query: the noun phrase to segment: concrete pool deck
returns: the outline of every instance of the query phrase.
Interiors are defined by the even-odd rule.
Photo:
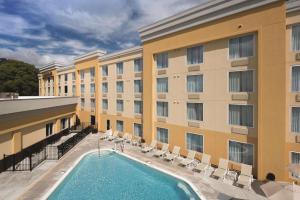
[[[67,170],[71,168],[81,155],[92,150],[97,149],[99,135],[95,134],[90,134],[82,141],[72,149],[58,161],[46,161],[31,172],[4,172],[0,174],[0,199],[10,200],[11,199],[22,199],[26,200],[41,199],[55,184],[64,174]],[[141,152],[139,147],[136,147],[129,144],[125,144],[124,153],[143,162],[151,162],[151,165],[155,166],[184,178],[194,184],[194,185],[206,199],[230,199],[234,198],[239,199],[267,199],[252,190],[243,189],[220,181],[210,177],[194,172],[190,169],[178,166],[177,162],[171,163],[167,162],[160,158],[153,157],[151,153],[145,154]],[[110,149],[114,147],[114,142],[102,141],[100,142],[101,149]]]

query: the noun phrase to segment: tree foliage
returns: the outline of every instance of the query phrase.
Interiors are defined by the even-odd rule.
[[[19,93],[20,96],[31,96],[38,95],[38,69],[35,68],[35,66],[30,64],[15,60],[1,59],[0,60],[0,92],[15,92]]]

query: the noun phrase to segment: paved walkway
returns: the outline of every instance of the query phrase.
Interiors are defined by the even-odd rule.
[[[95,134],[90,134],[82,141],[63,157],[58,161],[45,161],[31,172],[5,172],[0,174],[0,200],[20,199],[29,200],[40,199],[64,174],[82,154],[91,150],[97,149],[99,136]],[[251,191],[227,184],[210,177],[203,175],[186,168],[180,167],[175,161],[173,164],[165,161],[159,158],[155,158],[149,153],[145,154],[140,152],[139,148],[126,144],[123,152],[144,162],[151,162],[151,165],[156,166],[185,178],[194,184],[201,193],[208,199],[232,199],[232,197],[239,199],[254,199],[252,200],[267,199],[262,196],[257,194],[253,191]],[[114,146],[113,142],[101,141],[101,148],[111,148]]]

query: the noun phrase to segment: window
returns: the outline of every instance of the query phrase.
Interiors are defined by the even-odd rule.
[[[117,120],[116,122],[117,126],[116,124],[117,128],[116,127],[117,131],[123,132],[123,127],[124,129],[123,125],[123,121]]]
[[[68,92],[68,86],[64,86],[64,93],[67,94]]]
[[[298,152],[291,152],[291,163],[294,164],[300,164],[300,153]],[[292,174],[292,176],[299,179],[300,177],[300,176],[299,176],[296,174]]]
[[[46,137],[47,137],[53,134],[53,123],[50,123],[46,124]]]
[[[50,95],[50,87],[48,87],[48,95]],[[60,92],[59,91],[59,93],[60,93]]]
[[[253,92],[253,71],[249,70],[250,71],[243,71],[229,72],[229,91],[232,92]]]
[[[291,122],[292,120],[291,126],[292,126],[291,128],[292,132],[296,133],[300,133],[300,107],[292,107],[292,118]]]
[[[246,57],[250,57],[254,55],[254,35],[249,35],[245,36],[231,39],[229,41],[229,55],[230,59],[236,59]]]
[[[142,124],[140,124],[134,123],[134,135],[136,136],[143,137],[143,135]]]
[[[81,108],[84,108],[85,104],[85,99],[83,98],[81,98]]]
[[[168,143],[168,129],[161,128],[157,128],[157,140],[163,143]]]
[[[91,99],[90,102],[91,100],[90,104],[91,102],[91,108],[95,108],[95,99]]]
[[[197,47],[192,47],[187,49],[187,62],[190,66],[192,64],[196,64],[203,63],[203,46],[195,46]]]
[[[61,95],[62,91],[61,90],[61,86],[59,86],[59,95]],[[49,94],[50,92],[50,87],[49,89]]]
[[[157,78],[157,92],[160,93],[167,93],[168,91],[168,78]]]
[[[104,93],[108,93],[108,83],[102,83],[102,92]]]
[[[81,84],[81,94],[84,94],[85,90],[85,85],[83,84]]]
[[[92,68],[90,70],[90,76],[92,80],[95,76],[95,70],[96,69]]]
[[[58,76],[59,83],[61,83],[61,75]],[[50,85],[50,79],[48,77],[48,82]]]
[[[72,80],[76,80],[75,72],[72,72]]]
[[[142,80],[134,80],[134,92],[137,93],[142,93],[143,91],[143,89]]]
[[[187,149],[199,152],[201,152],[202,154],[203,150],[203,136],[201,135],[191,133],[187,133],[186,136],[186,143]]]
[[[134,113],[137,114],[142,114],[143,106],[142,101],[134,101]]]
[[[168,102],[157,102],[157,116],[166,117],[168,117]]]
[[[229,140],[229,160],[232,161],[239,163],[247,164],[249,165],[253,165],[254,157],[254,151],[253,144],[243,143],[238,142]]]
[[[116,73],[117,71],[117,75],[119,75],[123,74],[123,62],[118,63],[116,64],[117,66],[116,71],[117,69]]]
[[[102,66],[102,76],[108,76],[108,67],[109,66],[106,65]]]
[[[60,122],[61,126],[61,130],[68,128],[68,119],[67,118],[63,118],[60,120],[61,124]]]
[[[293,51],[300,51],[300,26],[299,24],[292,27],[292,47]]]
[[[69,81],[68,80],[68,74],[65,74],[64,77],[65,82]]]
[[[203,103],[187,103],[187,116],[188,120],[203,121]]]
[[[72,85],[72,94],[75,95],[76,93],[76,86],[74,85]]]
[[[84,80],[84,71],[80,71],[80,74],[81,80]]]
[[[103,110],[107,110],[108,108],[108,100],[106,99],[102,99],[102,108]]]
[[[203,92],[203,75],[191,75],[187,76],[187,91],[190,92],[194,93],[197,92]]]
[[[92,83],[90,85],[90,93],[93,94],[95,93],[95,85],[96,84]]]
[[[300,92],[300,66],[293,66],[292,69],[292,92]]]
[[[123,81],[117,81],[117,93],[123,93],[124,92],[124,88]]]
[[[142,58],[138,58],[134,60],[134,72],[139,72],[143,71],[143,62]]]
[[[168,53],[166,52],[158,54],[156,56],[156,64],[158,69],[167,68],[168,68]]]
[[[253,106],[251,105],[229,105],[229,124],[234,125],[244,126],[253,127]]]
[[[117,100],[117,111],[119,112],[123,112],[124,109],[123,100]]]

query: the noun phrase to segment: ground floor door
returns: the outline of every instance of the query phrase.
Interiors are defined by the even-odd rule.
[[[110,120],[107,120],[107,128],[105,129],[109,130],[110,128]]]
[[[95,125],[95,116],[93,115],[91,115],[91,125]]]

